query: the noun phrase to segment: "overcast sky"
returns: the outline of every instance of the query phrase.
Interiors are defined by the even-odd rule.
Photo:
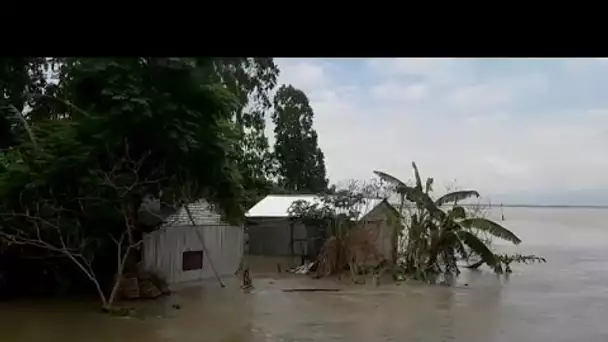
[[[373,177],[372,170],[379,169],[404,179],[411,179],[411,162],[415,160],[423,176],[434,176],[438,190],[454,178],[460,187],[475,188],[494,202],[542,204],[608,204],[608,61],[600,59],[302,59],[277,59],[281,72],[280,82],[302,89],[309,95],[315,114],[315,127],[319,135],[319,143],[325,155],[328,175],[332,183],[351,178],[365,180]]]

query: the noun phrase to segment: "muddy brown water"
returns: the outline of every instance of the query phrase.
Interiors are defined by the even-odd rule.
[[[429,342],[452,341],[480,342],[547,341],[556,342],[565,341],[608,342],[608,230],[605,225],[608,220],[608,210],[594,209],[550,209],[504,208],[506,220],[504,224],[521,236],[525,243],[516,248],[500,245],[505,251],[532,252],[547,257],[549,263],[542,265],[517,265],[509,278],[495,276],[488,272],[464,272],[455,287],[431,286],[412,283],[397,284],[384,280],[378,288],[372,285],[350,285],[331,280],[315,280],[276,274],[276,266],[269,262],[268,269],[259,268],[253,278],[254,290],[246,295],[239,290],[237,279],[226,279],[227,287],[222,289],[213,281],[188,286],[170,297],[159,300],[130,303],[138,308],[136,318],[109,317],[98,313],[94,302],[49,301],[0,303],[0,341],[23,342],[43,341],[47,342],[140,341],[152,342],[169,341],[229,341],[233,342],[258,341],[418,341]],[[341,292],[283,292],[282,288],[313,287],[341,287]],[[500,211],[491,214],[500,218]],[[180,309],[172,308],[179,303]]]

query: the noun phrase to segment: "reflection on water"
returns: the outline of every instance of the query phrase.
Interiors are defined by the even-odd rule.
[[[38,341],[86,342],[99,341],[232,341],[236,342],[255,341],[460,341],[474,342],[551,341],[608,341],[608,327],[604,318],[608,309],[608,232],[604,227],[608,214],[607,210],[505,208],[505,224],[525,240],[521,247],[499,246],[505,250],[539,254],[548,258],[548,264],[527,266],[517,264],[509,280],[486,272],[463,272],[455,287],[431,286],[410,283],[396,284],[385,280],[381,286],[337,284],[332,280],[315,280],[265,273],[254,277],[254,292],[243,295],[236,279],[228,279],[226,289],[211,281],[201,286],[189,287],[170,297],[159,300],[137,302],[138,316],[133,318],[107,317],[95,311],[95,303],[71,302],[4,303],[0,305],[0,333],[3,341],[25,342]],[[324,286],[341,286],[343,291],[335,293],[285,293],[280,290],[287,287]],[[180,311],[173,308],[175,303],[181,303]]]

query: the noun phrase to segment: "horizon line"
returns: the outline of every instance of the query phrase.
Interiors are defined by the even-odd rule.
[[[474,206],[497,207],[527,207],[550,208],[599,208],[608,209],[608,205],[579,204],[520,204],[517,203],[513,204],[507,204],[503,203],[499,204],[477,203],[463,203],[462,206]]]

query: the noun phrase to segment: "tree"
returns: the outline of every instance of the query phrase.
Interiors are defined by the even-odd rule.
[[[298,193],[318,193],[326,190],[328,182],[326,178],[326,172],[323,153],[317,144],[317,134],[313,127],[313,118],[314,114],[306,94],[290,85],[279,87],[274,99],[275,110],[272,117],[275,127],[276,142],[274,147],[274,151],[277,164],[276,172],[281,186],[288,190]]]
[[[46,85],[46,80],[44,76],[45,67],[47,66],[47,59],[38,57],[14,57],[10,58],[0,58],[0,108],[4,108],[0,112],[0,150],[6,149],[18,143],[20,127],[19,123],[20,118],[16,117],[17,113],[21,113],[26,106],[31,106],[33,99],[29,94],[40,94]]]
[[[0,163],[6,167],[0,174],[0,234],[6,244],[32,246],[67,257],[75,263],[95,285],[105,308],[111,305],[130,251],[137,249],[143,233],[155,228],[141,224],[139,213],[146,198],[155,198],[162,203],[175,207],[204,197],[216,205],[229,221],[241,221],[243,214],[241,203],[242,187],[234,156],[239,137],[230,119],[236,101],[223,86],[213,83],[213,60],[200,58],[67,58],[62,60],[61,76],[57,88],[62,97],[52,99],[64,105],[52,108],[65,112],[45,117],[30,118],[36,142],[24,141],[0,157]],[[107,249],[109,243],[117,243],[116,283],[108,298],[95,274],[93,261]],[[39,109],[35,103],[32,113]],[[99,261],[108,264],[112,259]]]
[[[463,206],[458,205],[458,201],[474,196],[479,197],[479,193],[474,190],[462,190],[449,193],[434,201],[430,196],[432,189],[432,178],[428,179],[424,189],[416,164],[412,163],[414,170],[415,186],[409,186],[395,177],[379,171],[374,171],[380,178],[394,185],[397,193],[404,199],[415,204],[416,209],[409,217],[404,270],[406,274],[418,279],[427,280],[432,279],[441,274],[445,276],[447,280],[460,272],[457,265],[458,257],[468,260],[470,255],[475,255],[491,267],[498,273],[502,273],[501,258],[492,252],[488,246],[473,232],[478,231],[487,232],[493,236],[517,244],[522,242],[515,234],[498,224],[488,219],[477,217],[470,217]],[[452,203],[451,209],[444,211],[440,206]]]
[[[236,151],[239,168],[245,189],[244,203],[245,207],[249,207],[258,201],[271,190],[272,186],[270,179],[272,156],[269,150],[268,139],[265,134],[266,116],[272,106],[270,92],[276,87],[279,70],[272,58],[214,58],[215,81],[224,85],[237,98],[237,104],[233,110],[233,120],[236,124],[240,135],[239,145]]]
[[[272,105],[270,93],[276,86],[279,70],[272,58],[212,58],[212,71],[207,74],[211,83],[221,84],[234,95],[236,101],[231,110],[232,119],[236,126],[236,131],[239,135],[238,142],[234,150],[234,159],[238,161],[239,171],[245,187],[244,205],[247,206],[258,201],[260,196],[264,196],[272,187],[270,180],[271,162],[272,156],[269,150],[268,140],[265,134],[265,118]],[[0,66],[5,65],[1,79],[6,81],[8,94],[18,94],[16,109],[26,117],[35,121],[43,119],[71,119],[71,115],[78,115],[68,108],[71,104],[64,101],[69,97],[64,82],[46,82],[45,76],[50,76],[58,80],[66,79],[68,73],[78,59],[54,58],[10,58],[0,60]],[[22,130],[16,123],[19,119],[12,112],[9,118],[0,117],[0,149],[13,145],[8,141],[15,139]],[[30,104],[27,112],[22,112],[23,104],[28,101],[35,102],[35,105]]]

